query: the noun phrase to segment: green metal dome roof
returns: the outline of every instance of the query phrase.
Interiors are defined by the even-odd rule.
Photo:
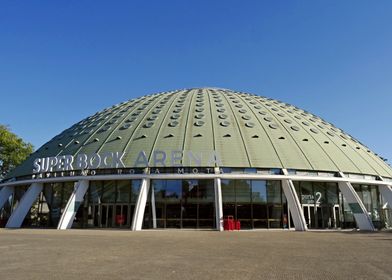
[[[87,118],[67,129],[44,145],[34,153],[21,165],[14,170],[8,177],[17,177],[32,174],[34,159],[55,156],[100,153],[119,151],[126,153],[123,159],[125,166],[132,168],[140,150],[145,152],[152,167],[152,151],[191,151],[195,153],[215,151],[219,155],[222,167],[267,168],[283,168],[300,170],[323,171],[354,173],[392,177],[392,169],[381,159],[358,141],[338,128],[316,116],[289,104],[268,98],[246,93],[214,88],[195,88],[154,94],[124,102],[106,109]],[[203,157],[201,166],[209,167],[208,159]]]

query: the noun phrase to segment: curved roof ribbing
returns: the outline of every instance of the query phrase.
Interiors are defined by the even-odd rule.
[[[343,131],[313,114],[286,103],[268,98],[246,93],[214,88],[196,88],[149,95],[124,102],[101,111],[83,120],[64,131],[45,144],[28,158],[25,162],[14,170],[8,177],[16,177],[32,174],[33,159],[52,156],[100,153],[118,151],[127,152],[123,160],[126,167],[132,167],[140,151],[144,150],[152,166],[152,151],[166,151],[181,150],[196,153],[208,153],[215,150],[221,159],[221,167],[280,168],[303,170],[356,173],[392,177],[392,169],[376,155],[358,141]],[[207,158],[203,158],[201,166],[208,167],[209,163]]]

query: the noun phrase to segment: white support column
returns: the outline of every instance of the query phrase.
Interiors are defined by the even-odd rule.
[[[291,212],[291,216],[293,220],[294,226],[296,231],[307,231],[308,229],[307,227],[305,218],[303,213],[301,204],[296,193],[294,185],[292,181],[287,179],[288,180],[282,180],[282,188],[286,197],[287,202],[288,204],[288,208],[289,208]],[[289,212],[287,218],[290,219]]]
[[[9,198],[14,192],[14,187],[9,186],[5,186],[1,188],[0,193],[0,210],[1,210]]]
[[[215,178],[214,181],[215,204],[216,222],[216,228],[218,231],[222,231],[224,230],[223,225],[223,213],[222,196],[221,183],[221,179],[219,178]]]
[[[353,213],[357,225],[360,230],[375,231],[375,229],[371,219],[365,207],[360,198],[352,186],[349,182],[338,182],[339,188]],[[340,173],[341,177],[345,177],[343,173]]]
[[[144,178],[142,181],[138,197],[137,202],[135,206],[135,209],[131,227],[132,232],[133,231],[138,231],[142,229],[143,220],[144,216],[145,208],[149,191],[150,183],[150,179]]]
[[[70,229],[71,228],[77,212],[79,208],[83,201],[85,193],[87,192],[89,185],[89,181],[87,180],[81,180],[76,183],[73,191],[70,197],[69,198],[66,206],[59,221],[57,229],[62,230]]]
[[[156,213],[155,195],[155,194],[153,186],[151,186],[151,207],[153,223],[153,229],[156,229],[157,228]]]
[[[389,208],[392,209],[392,186],[380,185],[379,186],[379,190],[385,202],[387,202]]]
[[[22,225],[23,221],[30,209],[33,204],[41,192],[43,188],[43,184],[39,183],[33,183],[28,189],[21,199],[18,205],[14,210],[11,215],[6,225],[6,228],[18,228]]]

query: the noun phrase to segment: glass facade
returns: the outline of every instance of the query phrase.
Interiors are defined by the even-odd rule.
[[[139,193],[140,190],[141,180],[118,180],[116,181],[90,181],[89,188],[85,196],[84,202],[79,209],[74,223],[74,227],[87,227],[110,228],[128,228],[131,226],[133,217],[134,210]]]
[[[241,221],[241,229],[268,228],[286,228],[289,226],[287,205],[285,197],[282,191],[280,181],[248,180],[221,180],[223,211],[224,217],[231,216],[235,219]]]
[[[146,207],[144,218],[143,228],[215,228],[215,209],[214,184],[214,180],[151,180],[151,184]]]
[[[384,227],[388,227],[389,219],[388,215],[385,215],[389,212],[383,210],[382,199],[380,194],[378,190],[378,186],[372,185],[363,185],[353,184],[354,189],[359,196],[372,219],[373,224],[375,227],[380,229]]]
[[[143,219],[142,228],[147,229],[163,228],[196,229],[216,229],[214,179],[180,179],[178,180],[150,180],[150,186]],[[236,220],[240,220],[242,229],[274,228],[290,228],[293,224],[287,202],[279,180],[256,180],[222,179],[221,182],[223,218],[231,216]],[[138,180],[122,180],[90,181],[89,186],[83,201],[79,206],[73,225],[74,228],[130,228],[142,181]],[[309,229],[323,229],[356,228],[356,223],[351,208],[340,191],[337,183],[317,182],[300,182],[294,181],[294,186],[299,199],[306,222]],[[73,191],[75,182],[44,183],[42,191],[30,209],[21,226],[56,228]],[[378,186],[353,184],[354,189],[360,198],[372,219],[374,226],[379,229],[392,227],[392,213],[378,190]],[[0,227],[4,227],[12,212],[19,204],[29,186],[17,186],[0,211]]]
[[[344,201],[336,183],[312,182],[293,182],[299,199],[302,205],[302,208],[307,225],[311,229],[327,229],[344,227],[350,228],[355,227],[354,219],[351,211],[345,203],[344,205]]]

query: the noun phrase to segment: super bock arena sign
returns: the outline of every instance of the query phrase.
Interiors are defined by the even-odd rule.
[[[214,173],[213,168],[205,168],[201,170],[202,160],[207,161],[207,166],[218,166],[221,164],[220,159],[216,151],[197,153],[190,151],[182,151],[176,150],[168,152],[156,150],[148,157],[145,151],[140,151],[137,155],[136,159],[133,164],[133,168],[128,168],[124,162],[127,156],[126,152],[109,152],[88,154],[66,155],[38,158],[33,161],[33,173],[32,178],[46,178],[70,176],[91,176],[99,174],[131,174],[140,173],[140,171],[150,167],[150,173],[160,174],[161,168],[169,167],[177,168],[177,173],[186,173],[185,166],[192,166],[190,172],[195,173],[203,172],[204,173]],[[102,173],[101,170],[111,170],[111,173]]]

